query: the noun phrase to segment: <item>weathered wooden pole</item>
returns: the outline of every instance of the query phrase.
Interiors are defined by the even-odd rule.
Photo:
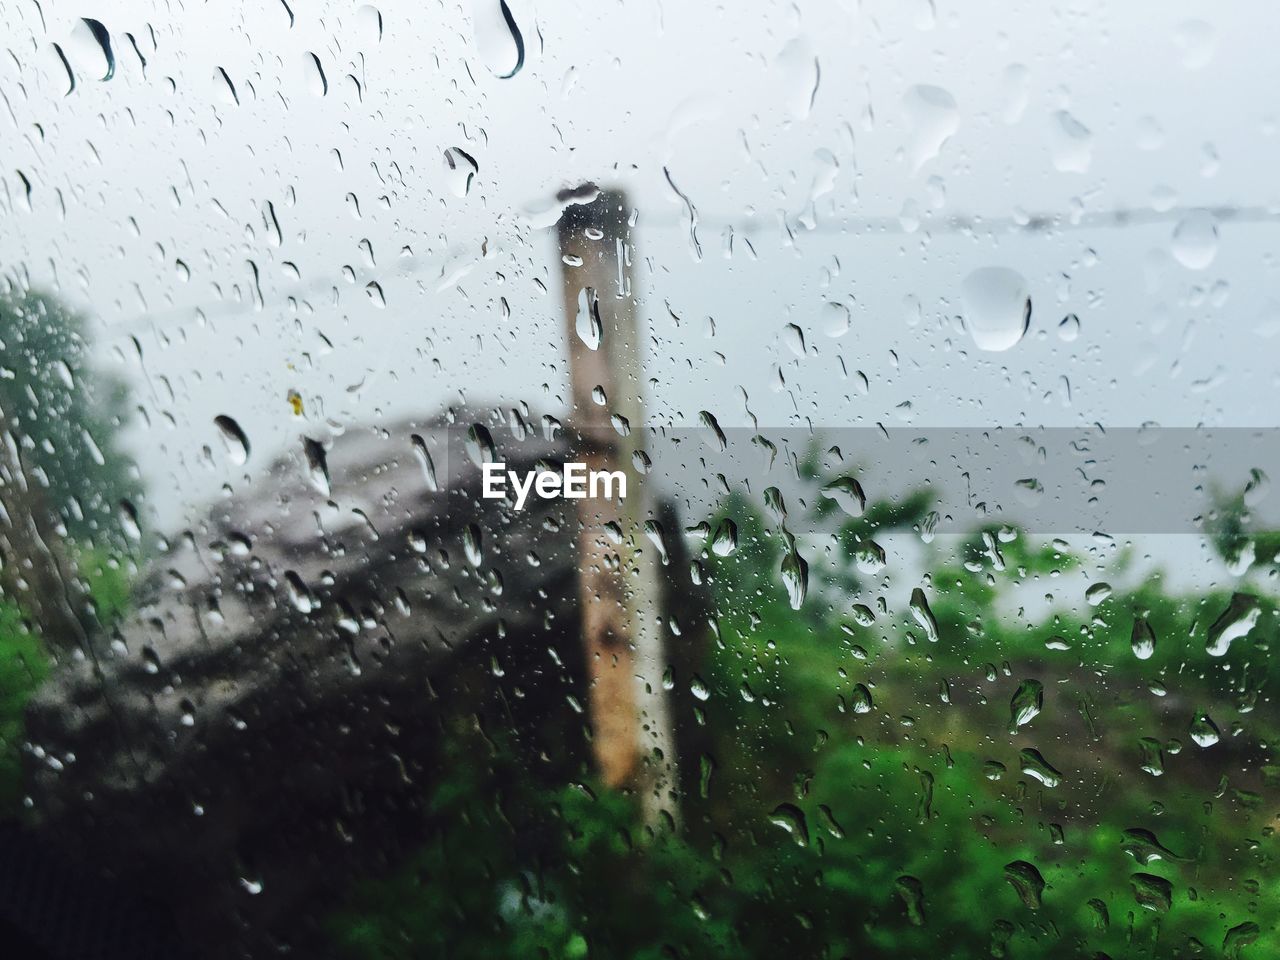
[[[575,440],[575,455],[592,470],[623,471],[627,477],[626,498],[579,500],[579,592],[588,677],[594,755],[603,780],[611,786],[632,788],[639,794],[646,821],[654,826],[664,811],[674,819],[677,781],[675,747],[670,708],[662,680],[666,665],[661,622],[658,550],[645,549],[644,523],[651,517],[644,483],[636,468],[637,454],[643,454],[644,414],[642,359],[631,274],[631,210],[622,191],[603,191],[592,203],[568,205],[559,223],[559,246],[563,263],[563,290],[571,380],[571,427]]]

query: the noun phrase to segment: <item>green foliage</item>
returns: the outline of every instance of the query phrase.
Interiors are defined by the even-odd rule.
[[[333,935],[353,957],[547,958],[934,957],[1269,956],[1280,950],[1280,882],[1275,879],[1274,795],[1280,773],[1267,751],[1280,741],[1280,723],[1265,694],[1276,678],[1269,650],[1279,620],[1269,598],[1251,634],[1219,659],[1205,653],[1206,630],[1231,600],[1228,590],[1181,598],[1170,594],[1157,574],[1084,604],[1084,564],[1061,543],[1036,543],[1016,531],[988,529],[934,551],[919,583],[938,625],[939,641],[928,643],[899,586],[862,588],[844,567],[863,539],[919,525],[925,503],[906,497],[899,508],[871,507],[864,518],[840,526],[838,570],[822,574],[801,611],[790,610],[777,576],[786,538],[736,498],[727,507],[738,524],[738,550],[726,558],[706,557],[717,601],[716,624],[696,682],[703,695],[677,721],[700,732],[703,746],[682,761],[691,774],[682,830],[647,833],[626,797],[533,770],[506,742],[456,723],[429,805],[429,842],[397,874],[364,882],[332,922]],[[1132,624],[1141,616],[1157,638],[1154,655],[1140,660],[1131,649]],[[1187,732],[1200,712],[1215,718],[1222,740],[1203,748]],[[1041,709],[1019,725],[1012,702],[1020,689],[1037,691]],[[1107,569],[1121,583],[1128,574],[1123,556]],[[1034,772],[1037,756],[1059,773]]]
[[[50,295],[12,286],[0,293],[0,419],[17,440],[27,476],[46,489],[47,504],[61,516],[71,536],[82,543],[118,541],[117,527],[113,520],[121,500],[135,498],[139,486],[117,444],[120,431],[126,420],[127,392],[123,383],[94,368],[84,318]]]
[[[22,792],[21,753],[24,725],[23,713],[28,702],[51,672],[52,664],[49,654],[39,636],[26,627],[20,608],[8,601],[0,600],[0,820],[20,814]],[[89,598],[96,610],[98,623],[107,628],[119,619],[129,606],[129,587],[127,575],[107,554],[95,551],[83,553],[77,564],[89,585]]]
[[[23,710],[39,685],[49,673],[50,663],[38,637],[24,628],[20,612],[12,603],[0,602],[0,818],[14,816],[20,811],[21,789],[20,748],[23,728]]]

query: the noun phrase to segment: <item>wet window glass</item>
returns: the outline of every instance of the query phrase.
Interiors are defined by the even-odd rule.
[[[615,958],[800,957],[1274,957],[1280,949],[1275,888],[1280,585],[1278,240],[1275,13],[1268,5],[891,2],[704,4],[475,0],[414,8],[385,2],[68,5],[10,0],[0,56],[0,952],[37,957]]]

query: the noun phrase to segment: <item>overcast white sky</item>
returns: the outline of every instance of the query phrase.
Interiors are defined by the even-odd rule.
[[[560,187],[587,179],[626,187],[638,208],[638,285],[652,336],[647,361],[652,419],[690,424],[704,408],[728,425],[747,422],[741,392],[765,425],[928,424],[1275,425],[1280,309],[1274,252],[1280,223],[1222,223],[1211,263],[1193,241],[1178,260],[1173,220],[1120,230],[931,232],[928,218],[1276,204],[1280,144],[1270,91],[1280,88],[1280,62],[1271,49],[1280,10],[1268,3],[827,2],[762,4],[512,2],[526,57],[518,74],[496,4],[292,4],[263,0],[240,4],[117,2],[90,8],[7,0],[0,77],[0,173],[4,187],[0,259],[92,312],[102,360],[133,377],[150,422],[132,437],[140,466],[154,489],[146,510],[170,523],[224,483],[239,484],[300,434],[429,412],[460,399],[561,412],[567,379],[553,235],[530,213]],[[975,269],[996,266],[1020,273],[1035,304],[1029,334],[1004,353],[980,351],[961,322],[961,282]],[[243,469],[223,457],[212,418],[233,415],[252,437],[256,454]],[[664,168],[699,211],[702,260],[696,261]],[[116,74],[104,82],[105,63],[79,15],[97,16],[112,35]],[[446,148],[466,150],[479,168],[465,196],[443,159]],[[832,299],[851,306],[852,328],[837,340],[823,334],[823,305]],[[726,259],[723,226],[755,220],[752,257],[740,238]],[[891,231],[840,230],[848,220],[890,218]],[[805,331],[807,354],[797,357],[782,333],[789,322]],[[1057,327],[1068,312],[1080,317],[1079,337],[1064,342]],[[286,398],[299,391],[310,421],[298,421]],[[77,84],[70,85],[53,43],[68,55]],[[385,291],[385,308],[365,293],[371,280]]]

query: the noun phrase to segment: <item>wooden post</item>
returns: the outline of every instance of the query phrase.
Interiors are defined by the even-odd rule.
[[[582,632],[587,660],[594,756],[604,782],[637,790],[647,823],[654,826],[663,812],[675,819],[676,760],[670,708],[662,680],[667,665],[662,634],[658,552],[646,545],[643,524],[651,517],[642,476],[635,470],[635,454],[643,452],[644,416],[642,359],[631,274],[631,211],[621,191],[603,191],[592,203],[568,205],[558,225],[572,393],[570,425],[576,439],[575,456],[592,470],[625,471],[628,495],[622,500],[579,500],[579,594],[582,611]],[[609,533],[608,523],[623,531],[621,544]]]

